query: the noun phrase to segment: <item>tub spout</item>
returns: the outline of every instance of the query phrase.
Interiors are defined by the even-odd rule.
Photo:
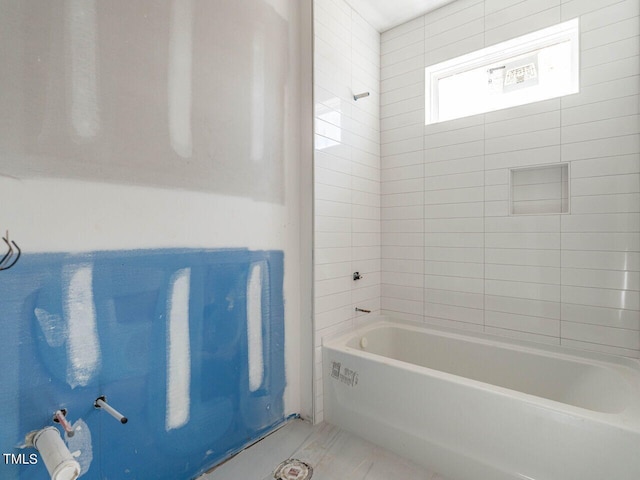
[[[357,307],[355,307],[355,310],[356,312],[371,313],[371,310],[364,309]]]

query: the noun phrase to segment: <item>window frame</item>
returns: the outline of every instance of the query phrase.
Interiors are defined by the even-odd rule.
[[[425,125],[433,124],[511,107],[563,96],[579,92],[579,59],[580,55],[579,42],[579,17],[574,19],[490,46],[446,61],[425,67]],[[500,107],[453,118],[439,119],[439,94],[438,83],[441,79],[485,66],[509,60],[535,51],[567,41],[571,44],[571,72],[570,87],[567,92],[527,102],[516,103],[507,107]]]

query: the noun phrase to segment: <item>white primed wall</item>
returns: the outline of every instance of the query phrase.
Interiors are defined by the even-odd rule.
[[[562,0],[506,2],[495,0],[460,0],[381,34],[381,174],[382,312],[399,318],[635,357],[640,356],[640,56],[640,5],[637,0]],[[432,125],[424,126],[424,67],[579,16],[580,20],[580,94]],[[570,162],[571,214],[509,216],[509,168]]]
[[[315,421],[323,421],[321,347],[322,338],[353,326],[355,321],[366,319],[366,314],[356,314],[355,307],[380,312],[380,140],[379,113],[380,37],[378,32],[342,0],[315,0],[314,5],[314,110],[315,130],[314,171],[315,181],[314,270],[315,366],[314,373]],[[354,102],[353,95],[369,91],[371,95]],[[357,270],[364,278],[354,283],[352,275]]]

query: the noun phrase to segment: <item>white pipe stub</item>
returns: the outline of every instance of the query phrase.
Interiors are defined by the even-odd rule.
[[[74,458],[62,439],[58,430],[54,427],[46,427],[34,434],[33,441],[33,445],[38,451],[43,460],[52,480],[76,480],[79,476],[81,472],[81,468],[78,462]]]

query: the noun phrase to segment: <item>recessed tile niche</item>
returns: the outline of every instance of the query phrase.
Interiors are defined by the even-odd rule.
[[[514,169],[510,170],[510,215],[539,214],[554,214],[569,213],[569,167],[567,163],[560,164],[546,165]]]

